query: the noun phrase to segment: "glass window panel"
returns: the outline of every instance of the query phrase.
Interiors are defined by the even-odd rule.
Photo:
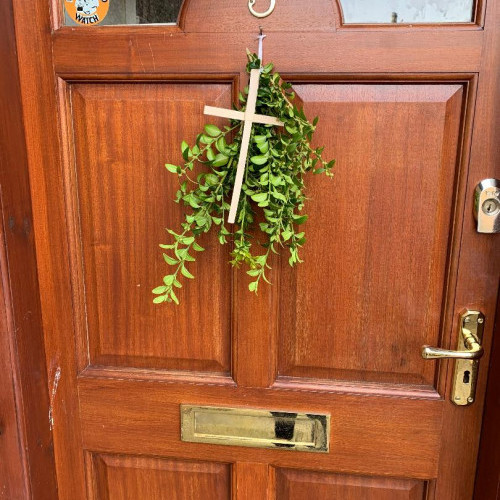
[[[472,22],[474,0],[341,0],[342,9],[345,23],[361,23],[365,24],[378,23],[436,23],[459,22]]]
[[[73,26],[80,25],[91,25],[95,24],[106,25],[149,24],[176,24],[183,0],[63,0],[65,14],[64,12],[65,25]]]

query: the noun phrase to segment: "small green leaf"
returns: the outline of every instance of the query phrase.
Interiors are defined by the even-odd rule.
[[[205,250],[205,249],[198,244],[199,243],[194,242],[193,245],[193,249],[196,251],[201,252]]]
[[[281,193],[275,190],[272,191],[272,196],[277,199],[285,202],[287,201],[286,197]]]
[[[185,257],[184,257],[186,261],[191,262],[195,261],[195,258],[193,257],[188,253],[186,253]]]
[[[173,289],[170,292],[170,296],[175,304],[178,305],[179,305],[179,301]]]
[[[262,174],[259,180],[259,184],[263,185],[267,185],[269,181],[269,174],[267,173],[263,173],[265,174]]]
[[[205,226],[207,219],[200,214],[197,214],[195,217],[195,221],[199,228]]]
[[[251,196],[252,200],[258,203],[266,201],[268,197],[268,193],[264,192],[260,192]]]
[[[175,276],[173,275],[168,275],[164,277],[163,280],[165,284],[165,285],[170,286],[174,282],[175,278]]]
[[[258,283],[259,282],[255,281],[249,283],[248,288],[250,292],[255,292],[257,291]]]
[[[181,145],[181,149],[182,155],[185,161],[187,161],[189,158],[189,146],[186,141],[182,141]]]
[[[220,129],[216,126],[214,125],[208,124],[206,125],[205,126],[205,132],[209,135],[213,137],[216,137],[220,135],[221,133]]]
[[[207,158],[209,161],[213,161],[215,159],[215,155],[211,147],[209,147],[206,152]]]
[[[284,241],[288,241],[290,239],[293,234],[293,232],[289,230],[286,230],[282,232],[282,237]]]
[[[162,296],[158,296],[153,299],[153,303],[158,304],[162,303],[166,301],[166,296],[164,295],[160,295]]]
[[[181,241],[183,244],[188,245],[192,244],[195,240],[196,239],[192,236],[188,236],[190,237],[183,237]]]
[[[218,167],[226,165],[228,163],[229,157],[221,153],[220,153],[216,155],[214,160],[213,160],[212,164],[214,167]]]
[[[271,174],[270,178],[272,186],[279,186],[282,182],[282,178],[281,180],[280,176],[276,176],[272,174]]]
[[[201,135],[199,139],[199,143],[200,142],[204,144],[208,144],[207,145],[212,143],[214,139],[209,136],[205,135],[206,134],[201,134]]]
[[[295,224],[299,225],[302,224],[307,221],[308,217],[307,215],[298,215],[294,214],[293,216],[293,220]]]
[[[188,204],[193,208],[200,208],[200,206],[197,202],[195,198],[193,196],[189,196],[189,198],[187,200]]]
[[[269,142],[264,142],[257,145],[257,146],[260,152],[263,154],[267,153],[269,150]]]
[[[266,255],[261,255],[255,258],[256,263],[260,265],[260,266],[264,266],[266,263]]]
[[[179,167],[175,165],[171,164],[165,164],[165,166],[169,172],[174,173],[178,173],[179,169]]]
[[[174,265],[178,264],[178,260],[174,259],[166,254],[164,253],[163,252],[163,257],[166,263],[170,265]]]
[[[216,148],[219,152],[224,153],[226,152],[226,146],[227,146],[224,135],[223,137],[222,135],[216,142]]]
[[[188,271],[186,267],[182,266],[181,271],[182,275],[189,279],[194,279],[194,276]]]
[[[268,162],[268,156],[266,155],[259,155],[251,157],[250,161],[256,165],[262,165]]]
[[[188,251],[187,248],[181,248],[183,249],[179,249],[175,250],[176,255],[180,258],[179,259],[183,260]]]
[[[153,294],[157,294],[156,295],[165,293],[167,291],[167,287],[165,286],[159,286],[155,288],[152,291]]]

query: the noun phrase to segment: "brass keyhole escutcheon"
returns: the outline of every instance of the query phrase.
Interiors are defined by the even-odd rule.
[[[480,311],[466,310],[460,315],[459,322],[458,344],[456,350],[445,349],[437,347],[423,346],[422,351],[422,355],[424,359],[454,359],[455,363],[453,379],[453,385],[451,399],[456,405],[465,406],[472,404],[475,399],[476,386],[478,374],[479,360],[482,356],[484,352],[482,345],[482,341],[485,317]]]
[[[451,399],[457,406],[468,406],[474,402],[478,375],[479,363],[479,358],[474,359],[456,359],[455,364]],[[472,342],[480,345],[482,341],[484,325],[484,315],[478,311],[466,311],[460,315],[460,332],[457,350],[468,349]]]

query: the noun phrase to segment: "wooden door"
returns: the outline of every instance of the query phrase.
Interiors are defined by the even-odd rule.
[[[278,0],[274,14],[261,21],[250,15],[245,1],[184,1],[178,26],[65,26],[59,1],[15,2],[14,9],[50,399],[49,420],[53,435],[59,499],[128,499],[402,499],[471,500],[497,289],[496,236],[476,233],[471,201],[476,183],[494,175],[499,145],[494,141],[495,97],[498,85],[499,2],[477,2],[472,22],[416,26],[347,25],[338,1]],[[197,280],[182,289],[180,307],[152,305],[151,291],[164,271],[157,244],[165,239],[164,227],[179,224],[184,209],[172,203],[177,186],[162,164],[180,161],[179,143],[195,136],[206,120],[202,113],[205,104],[229,107],[245,84],[245,47],[255,49],[259,24],[266,30],[265,57],[293,84],[308,117],[321,116],[316,140],[337,163],[335,181],[310,177],[305,263],[293,271],[280,259],[273,261],[272,286],[249,295],[245,274],[228,267],[229,249],[220,246],[212,234],[203,239],[207,251],[192,270]],[[180,404],[330,414],[329,453],[181,442]],[[465,308],[482,310],[486,321],[476,401],[471,406],[456,406],[450,400],[453,363],[422,360],[422,345],[456,348],[459,313]]]

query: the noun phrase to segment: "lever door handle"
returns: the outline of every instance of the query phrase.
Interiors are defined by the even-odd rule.
[[[422,351],[422,357],[425,359],[440,359],[447,358],[458,359],[475,360],[481,358],[484,352],[483,347],[476,342],[472,341],[471,343],[471,347],[465,350],[451,350],[434,347],[427,346],[423,346]]]
[[[480,337],[478,334],[478,329],[481,328],[484,321],[484,316],[479,311],[468,311],[467,314],[463,314],[461,318],[461,343],[465,349],[455,350],[449,350],[436,347],[423,346],[422,351],[422,357],[425,359],[441,359],[446,358],[472,360],[477,360],[483,355],[484,350],[480,343]]]
[[[479,358],[483,355],[484,351],[481,345],[483,334],[485,317],[480,311],[467,309],[460,314],[458,342],[457,343],[457,350],[448,350],[435,347],[423,346],[422,351],[422,355],[424,359],[454,358],[453,384],[450,396],[453,403],[459,406],[468,406],[474,402],[479,369]]]

